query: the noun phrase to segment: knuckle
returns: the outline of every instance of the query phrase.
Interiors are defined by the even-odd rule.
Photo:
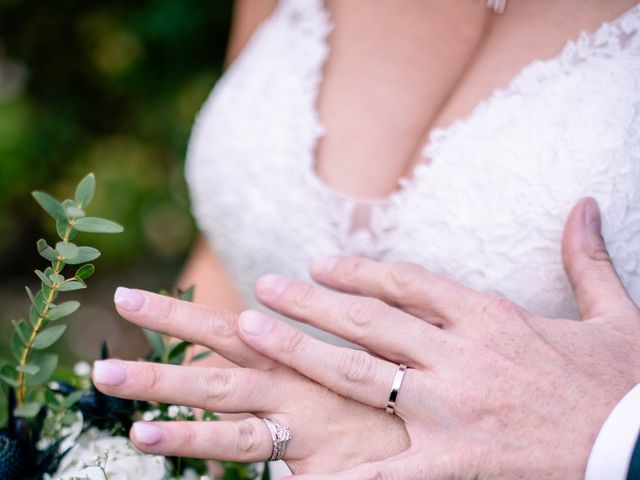
[[[347,325],[359,329],[371,327],[380,317],[385,305],[383,302],[377,299],[359,299],[353,301],[348,307],[345,314]]]
[[[141,383],[144,385],[144,390],[151,392],[156,392],[160,387],[161,378],[161,374],[157,365],[153,363],[148,363],[144,369],[143,379]]]
[[[373,378],[375,365],[374,364],[374,359],[368,353],[357,350],[346,350],[340,357],[338,361],[338,371],[341,376],[349,382],[352,383],[362,384],[370,382]]]
[[[420,281],[425,271],[418,265],[410,263],[399,263],[392,266],[388,271],[386,281],[387,286],[393,291],[402,293],[408,288],[414,286],[416,282]]]
[[[162,298],[158,303],[158,312],[157,320],[158,324],[165,328],[169,327],[174,321],[178,314],[178,302],[170,298]]]
[[[182,423],[181,433],[179,436],[181,444],[185,447],[192,448],[199,444],[195,429],[187,423]]]
[[[203,377],[204,384],[202,389],[204,394],[203,402],[205,406],[210,407],[218,406],[220,401],[227,399],[234,391],[236,387],[232,373],[227,369],[212,369],[206,368]]]
[[[282,350],[285,354],[294,355],[298,353],[302,350],[303,346],[304,339],[304,335],[302,331],[297,329],[291,329],[287,334],[283,340],[282,345]]]
[[[480,304],[480,314],[481,320],[485,321],[508,320],[519,319],[523,317],[523,311],[518,305],[500,296],[489,296]]]
[[[260,435],[254,422],[243,421],[235,423],[236,433],[236,447],[238,452],[243,456],[249,458],[256,457],[260,450]]]
[[[304,310],[308,308],[311,304],[315,295],[316,289],[314,286],[307,284],[302,283],[291,288],[292,301],[295,307],[300,310]]]
[[[211,332],[216,338],[232,338],[236,333],[237,324],[235,320],[235,316],[228,312],[218,311],[215,310],[206,312],[207,317],[209,324],[207,330]]]

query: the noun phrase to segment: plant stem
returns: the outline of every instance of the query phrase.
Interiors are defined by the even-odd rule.
[[[42,312],[38,312],[39,314],[36,324],[24,349],[20,361],[20,367],[24,367],[28,361],[28,357],[34,342],[38,334],[44,325],[48,313],[59,284],[54,284],[50,289],[49,294]],[[17,405],[22,406],[26,399],[26,379],[24,371],[18,371]],[[64,267],[62,256],[59,256],[53,268],[55,274],[59,274]],[[69,222],[62,239],[64,242],[68,242],[73,227],[73,223]]]

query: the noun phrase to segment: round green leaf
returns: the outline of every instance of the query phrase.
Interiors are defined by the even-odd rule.
[[[96,186],[95,176],[92,172],[83,178],[79,183],[76,189],[75,194],[75,199],[76,203],[82,207],[86,207],[91,201],[94,195]]]
[[[105,219],[94,217],[84,217],[76,220],[74,224],[74,228],[83,232],[106,233],[119,233],[123,231],[123,227],[116,223]]]
[[[33,387],[38,386],[48,381],[56,369],[58,362],[58,356],[54,354],[40,354],[31,360],[30,364],[37,365],[40,369],[37,374],[27,377],[26,382],[28,386]]]
[[[95,260],[97,258],[100,256],[100,251],[92,247],[81,246],[83,247],[79,247],[79,252],[75,257],[66,260],[65,263],[72,265],[79,264]]]
[[[77,270],[75,274],[75,278],[82,280],[84,280],[90,277],[94,274],[95,270],[95,269],[94,265],[90,264],[85,264]]]
[[[63,334],[67,327],[66,325],[57,325],[45,329],[38,333],[32,345],[34,349],[44,349],[49,347],[57,341]]]
[[[78,255],[79,251],[79,247],[74,244],[70,242],[57,242],[55,250],[60,253],[65,261],[68,259],[72,259]]]
[[[62,303],[58,305],[51,306],[47,314],[46,318],[51,321],[56,320],[69,315],[76,311],[79,308],[80,304],[78,301],[68,301]]]
[[[61,221],[66,221],[66,217],[64,209],[61,203],[49,194],[39,191],[35,191],[31,194],[41,207],[51,216],[55,219]]]
[[[36,402],[29,402],[15,408],[13,413],[16,417],[27,418],[31,418],[36,416],[40,410],[40,404]]]

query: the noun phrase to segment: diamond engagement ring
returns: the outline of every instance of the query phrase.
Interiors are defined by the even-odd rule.
[[[272,453],[269,461],[277,461],[283,458],[287,442],[292,438],[291,434],[288,428],[279,424],[279,423],[270,418],[260,418],[265,423],[269,430],[272,438]]]
[[[400,364],[397,371],[392,384],[391,390],[387,404],[386,408],[386,412],[391,414],[395,414],[395,408],[396,404],[397,396],[402,384],[407,367],[406,365]]]

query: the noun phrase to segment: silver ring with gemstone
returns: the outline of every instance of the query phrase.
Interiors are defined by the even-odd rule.
[[[287,426],[283,426],[271,418],[260,418],[265,423],[269,430],[272,438],[272,454],[268,461],[277,461],[282,459],[284,455],[287,442],[292,438],[290,431]]]

